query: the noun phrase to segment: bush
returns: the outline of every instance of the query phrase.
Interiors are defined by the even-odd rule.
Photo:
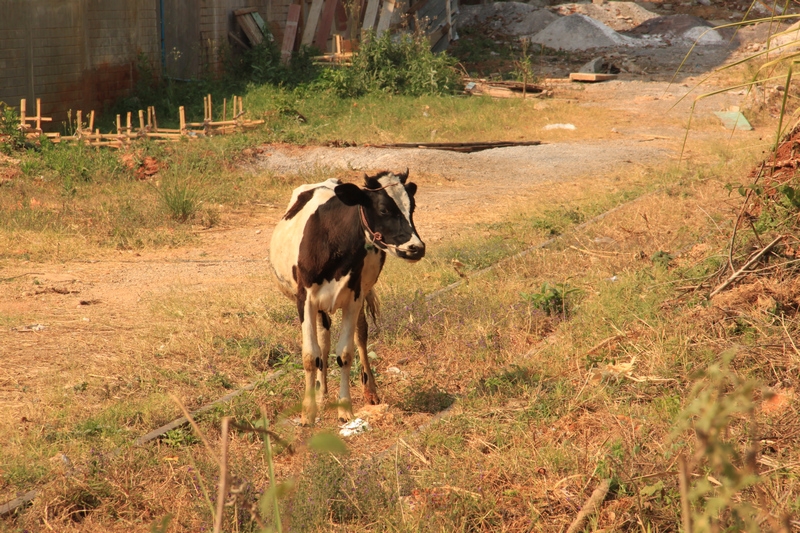
[[[23,148],[24,144],[24,136],[18,127],[19,123],[19,117],[15,109],[0,101],[0,152],[9,154],[13,151]]]
[[[294,86],[312,81],[318,77],[318,69],[314,66],[311,58],[319,53],[319,50],[305,46],[293,54],[288,64],[281,63],[281,51],[274,41],[265,40],[257,46],[238,57],[229,61],[226,67],[226,73],[232,82],[243,81],[259,84],[267,84],[289,86]]]
[[[328,69],[322,73],[320,83],[324,86],[332,89],[342,97],[358,97],[373,92],[384,92],[414,96],[448,94],[454,92],[459,83],[459,76],[454,67],[456,60],[445,54],[434,54],[431,50],[427,39],[420,35],[402,35],[393,38],[388,33],[379,38],[371,36],[363,42],[361,48],[354,56],[352,67],[344,69]]]

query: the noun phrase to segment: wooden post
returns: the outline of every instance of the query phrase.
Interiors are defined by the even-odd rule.
[[[155,108],[154,106],[151,106],[152,110],[153,124],[153,131],[157,131],[158,129],[157,118]]]
[[[212,95],[209,93],[207,99],[208,97],[208,117],[209,121],[213,121]]]
[[[323,7],[323,0],[313,0],[309,12],[309,13],[303,33],[301,43],[303,45],[308,45],[312,44]]]
[[[451,0],[445,0],[446,12],[446,21],[448,29],[448,42],[451,42],[453,38],[452,21],[452,13]]]
[[[383,33],[389,29],[395,8],[395,0],[384,0],[380,16],[376,30],[376,37],[381,37]]]
[[[226,119],[226,114],[227,100],[225,97],[223,100],[223,108],[222,121],[224,122]]]
[[[41,124],[42,119],[41,114],[41,99],[37,97],[36,102],[37,109],[36,120],[36,127],[37,133],[42,133]]]
[[[179,106],[179,115],[180,131],[182,135],[186,134],[186,130],[185,111],[183,106]]]
[[[126,123],[126,132],[129,136],[130,135],[132,130],[132,114],[129,110],[129,112],[127,112]]]
[[[117,135],[120,135],[121,133],[121,117],[118,113],[116,116],[116,125]]]
[[[89,124],[89,130],[90,132],[93,130],[94,122],[94,116],[95,114],[93,109],[90,113]]]
[[[301,5],[294,3],[289,7],[286,25],[284,31],[284,36],[281,48],[281,62],[288,63],[291,57],[297,33],[299,21],[301,18]]]
[[[21,99],[20,104],[20,123],[21,129],[24,133],[27,127],[26,120],[26,99]]]
[[[138,112],[139,122],[139,128],[140,132],[145,130],[144,121],[144,114],[143,110],[140,109]]]

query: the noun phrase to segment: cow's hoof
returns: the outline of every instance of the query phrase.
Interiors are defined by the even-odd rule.
[[[338,413],[338,418],[340,422],[348,422],[355,417],[354,416],[351,403],[349,399],[340,399],[337,409]]]
[[[376,405],[380,404],[380,400],[376,392],[364,389],[364,398],[367,404],[372,405]]]

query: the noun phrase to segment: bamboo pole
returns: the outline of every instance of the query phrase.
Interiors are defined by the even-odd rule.
[[[138,112],[139,124],[139,129],[140,131],[144,131],[145,127],[144,122],[144,114],[143,110],[140,109]]]
[[[121,133],[121,116],[122,115],[118,114],[116,116],[116,127],[117,135],[120,135]]]
[[[132,115],[130,111],[127,114],[126,127],[127,133],[129,136],[132,130]]]
[[[93,129],[94,123],[94,119],[95,113],[93,109],[90,113],[89,124],[89,130],[92,131]]]
[[[222,121],[225,121],[226,119],[227,104],[227,100],[225,97],[223,100],[223,108]]]
[[[77,110],[76,115],[77,124],[76,129],[76,135],[81,133],[83,128],[82,121],[82,110]]]
[[[186,131],[185,111],[183,106],[179,106],[179,120],[181,133],[185,133]]]

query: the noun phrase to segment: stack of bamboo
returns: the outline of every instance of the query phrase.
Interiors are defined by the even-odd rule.
[[[204,118],[202,122],[186,122],[184,106],[179,107],[179,129],[158,128],[155,108],[151,106],[147,108],[145,120],[145,110],[138,110],[138,129],[132,126],[132,113],[128,111],[124,127],[121,115],[116,115],[116,133],[101,133],[99,128],[94,128],[94,110],[89,113],[88,122],[84,122],[82,111],[77,111],[75,130],[72,135],[61,135],[57,133],[42,133],[41,122],[53,121],[51,118],[41,116],[41,101],[37,98],[37,116],[33,117],[26,117],[26,100],[22,99],[20,105],[20,129],[29,137],[39,137],[44,134],[54,142],[81,142],[93,146],[104,146],[118,148],[137,139],[151,139],[157,142],[173,142],[184,138],[191,139],[241,131],[263,124],[265,120],[252,120],[244,118],[245,114],[242,98],[234,95],[230,119],[228,119],[228,101],[224,98],[221,120],[215,121],[213,117],[212,99],[210,94],[204,98]],[[30,126],[27,122],[34,122],[36,127]]]

